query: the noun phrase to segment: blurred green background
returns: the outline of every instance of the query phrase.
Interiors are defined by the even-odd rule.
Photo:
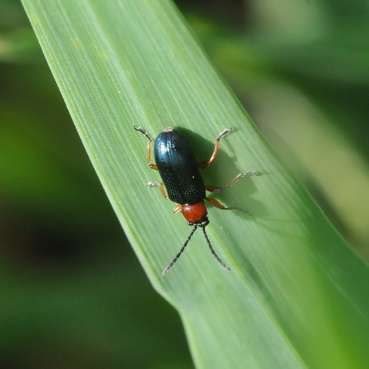
[[[0,0],[0,252],[0,368],[116,368],[189,369],[193,368],[181,324],[174,310],[153,291],[124,236],[89,162],[19,2],[12,0]],[[363,258],[369,259],[369,7],[368,1],[288,0],[177,0],[178,5],[214,64],[242,101],[274,151],[309,190],[337,228]],[[225,127],[232,126],[232,122],[224,122]]]

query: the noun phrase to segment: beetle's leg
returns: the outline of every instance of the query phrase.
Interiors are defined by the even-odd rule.
[[[158,168],[156,164],[152,161],[152,146],[153,140],[152,138],[144,128],[135,126],[134,129],[138,132],[142,134],[148,139],[147,148],[147,154],[146,154],[149,167],[154,170],[158,170]]]
[[[163,182],[162,184],[161,182],[160,187],[159,189],[161,193],[167,200],[168,196],[167,190],[166,188]]]
[[[216,160],[220,147],[220,141],[230,133],[232,132],[232,129],[228,128],[225,129],[219,133],[220,134],[216,137],[213,151],[210,157],[207,161],[200,162],[199,167],[204,169],[208,167]]]
[[[173,209],[173,213],[176,214],[180,212],[181,212],[182,208],[182,205],[180,204],[176,204],[175,208]]]
[[[212,186],[205,186],[206,190],[210,192],[212,192],[219,193],[223,191],[224,187]]]
[[[151,181],[146,184],[146,186],[149,188],[155,188],[159,187],[159,189],[164,198],[168,198],[167,190],[166,189],[164,183],[160,182],[151,182]]]
[[[218,200],[214,198],[206,197],[206,199],[210,204],[219,209],[226,210],[234,210],[234,208],[227,207],[224,205]]]
[[[228,207],[223,204],[218,200],[214,198],[206,197],[205,199],[212,205],[217,208],[223,210],[235,210],[240,211],[248,215],[252,215],[246,210],[234,207]]]
[[[151,169],[156,170],[158,170],[158,168],[156,164],[152,161],[152,145],[153,141],[152,140],[148,142],[147,147],[147,155],[148,165]]]
[[[222,192],[224,189],[232,187],[235,184],[241,179],[243,178],[247,178],[253,176],[258,176],[263,175],[263,173],[258,171],[249,171],[245,172],[242,172],[240,173],[236,176],[229,182],[227,183],[223,186],[206,186],[206,190],[210,192]]]

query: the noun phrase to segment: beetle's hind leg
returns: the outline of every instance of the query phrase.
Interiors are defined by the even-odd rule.
[[[225,129],[219,133],[215,140],[214,147],[213,151],[209,159],[205,161],[201,162],[200,161],[199,167],[204,169],[209,167],[216,159],[220,148],[220,141],[233,131],[232,130],[231,128],[227,128]]]
[[[147,153],[146,153],[148,164],[149,167],[154,170],[158,170],[158,169],[157,165],[153,162],[152,157],[152,148],[153,140],[152,138],[144,128],[134,126],[134,129],[138,132],[142,134],[146,137],[148,141],[147,146]]]
[[[221,192],[225,189],[229,188],[236,184],[240,179],[244,178],[248,178],[254,176],[259,176],[263,175],[263,173],[258,171],[248,171],[244,172],[241,172],[237,175],[230,181],[223,186],[206,186],[206,190],[210,192]]]
[[[164,183],[160,182],[151,182],[151,181],[146,184],[146,186],[149,188],[159,188],[160,191],[164,198],[168,198],[168,194],[165,186]]]

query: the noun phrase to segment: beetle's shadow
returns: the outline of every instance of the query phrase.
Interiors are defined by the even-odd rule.
[[[234,213],[243,218],[250,220],[258,218],[264,218],[268,213],[266,207],[252,196],[257,192],[256,182],[264,177],[262,176],[255,176],[251,177],[241,178],[235,185],[219,193],[207,193],[208,197],[213,197],[218,199],[227,206],[234,209]],[[211,186],[222,186],[231,181],[235,176],[241,172],[259,170],[261,168],[242,168],[237,165],[237,158],[235,155],[231,156],[227,155],[221,147],[229,147],[228,136],[221,142],[221,146],[216,161],[208,168],[201,171],[205,184]],[[205,139],[199,135],[191,131],[181,127],[174,128],[179,131],[188,141],[197,161],[200,162],[209,159],[213,150],[215,137],[211,140]],[[237,134],[233,131],[230,135]],[[233,153],[235,150],[228,150]]]

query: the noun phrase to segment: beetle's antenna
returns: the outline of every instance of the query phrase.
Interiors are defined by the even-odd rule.
[[[205,226],[202,226],[202,228],[203,232],[208,244],[209,248],[211,252],[215,258],[225,269],[230,271],[231,270],[230,267],[227,266],[218,255],[212,245],[209,239],[205,229]]]
[[[185,242],[179,251],[176,255],[166,267],[162,272],[163,275],[165,275],[173,266],[184,251],[190,240],[197,229],[198,226],[194,225],[193,229]]]

